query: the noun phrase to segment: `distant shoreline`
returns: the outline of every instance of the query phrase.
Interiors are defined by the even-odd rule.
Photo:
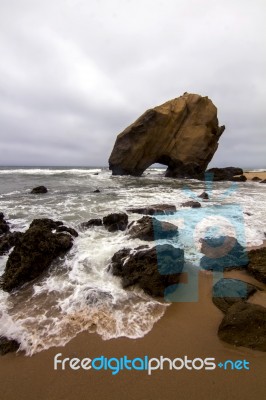
[[[251,180],[255,177],[257,177],[263,180],[266,179],[266,171],[259,172],[253,171],[247,171],[245,172],[244,173],[245,177],[246,175],[247,180]]]

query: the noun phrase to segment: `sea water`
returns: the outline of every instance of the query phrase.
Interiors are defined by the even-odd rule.
[[[164,171],[159,168],[150,168],[139,178],[124,176],[112,176],[108,168],[65,168],[61,167],[31,168],[2,168],[0,170],[0,209],[10,224],[11,231],[25,231],[34,218],[50,218],[61,221],[77,230],[80,237],[75,238],[73,247],[66,256],[55,261],[46,274],[32,285],[26,285],[22,290],[9,294],[0,290],[0,334],[21,343],[20,348],[30,355],[53,346],[64,345],[81,331],[96,332],[105,340],[118,337],[139,338],[148,333],[165,312],[168,303],[151,298],[138,288],[123,290],[120,279],[108,273],[108,266],[114,253],[125,247],[133,248],[146,243],[136,239],[129,239],[125,232],[110,233],[103,227],[95,227],[84,231],[79,224],[93,218],[100,218],[113,212],[126,212],[127,208],[139,206],[166,203],[175,205],[178,211],[184,201],[193,200],[206,189],[205,183],[195,180],[179,180],[164,178]],[[246,246],[257,246],[263,244],[265,228],[265,204],[266,196],[265,185],[254,182],[239,183],[234,186],[229,182],[216,182],[207,186],[210,197],[209,201],[201,201],[203,207],[237,204],[241,209],[244,223],[243,229]],[[175,246],[184,248],[186,261],[199,268],[199,252],[195,250],[197,246],[188,246],[186,240],[180,239],[168,242]],[[31,188],[42,184],[48,188],[48,193],[43,195],[30,195]],[[210,220],[202,220],[194,239],[199,241]],[[234,235],[231,225],[220,219],[222,234]],[[186,222],[194,226],[197,210],[190,210]],[[181,230],[184,221],[169,215],[169,221],[176,224]],[[0,257],[0,275],[3,273],[8,255]],[[138,219],[141,215],[128,213],[130,221]],[[148,242],[148,246],[154,246],[153,242]],[[98,188],[101,193],[93,193]]]

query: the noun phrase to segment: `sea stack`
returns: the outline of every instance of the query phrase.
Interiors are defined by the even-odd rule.
[[[205,171],[217,148],[219,139],[225,129],[224,125],[220,127],[217,116],[217,109],[210,99],[196,94],[183,93],[185,94],[147,111],[121,133],[117,137],[109,161],[109,167],[114,175],[127,175],[140,176],[150,166],[156,162],[167,166],[166,176],[178,178],[197,178]]]

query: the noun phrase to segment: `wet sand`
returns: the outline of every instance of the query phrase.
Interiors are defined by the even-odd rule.
[[[135,340],[123,338],[105,341],[95,334],[82,333],[63,348],[53,348],[30,357],[26,357],[21,354],[9,354],[0,358],[1,394],[1,399],[6,400],[38,400],[117,399],[121,398],[139,400],[159,399],[196,400],[200,399],[213,400],[241,400],[253,398],[257,400],[265,399],[266,382],[265,384],[266,354],[241,347],[237,348],[222,342],[218,338],[216,333],[223,316],[222,312],[214,306],[211,300],[211,291],[213,280],[212,272],[200,272],[199,283],[199,301],[194,303],[175,303],[170,306],[164,316],[144,338]],[[82,370],[74,371],[68,368],[64,371],[53,369],[53,360],[56,353],[62,353],[64,357],[94,358],[103,355],[107,357],[122,357],[126,355],[130,358],[149,356],[154,357],[162,356],[172,358],[187,356],[191,358],[215,357],[217,363],[229,359],[235,360],[244,359],[250,362],[250,370],[228,371],[218,368],[212,371],[167,370],[156,370],[149,376],[146,371],[122,371],[113,376],[110,371],[86,371]],[[225,276],[235,277],[258,284],[255,280],[244,272],[238,271],[230,271]],[[254,296],[250,301],[266,306],[266,298],[265,293]]]
[[[244,172],[244,174],[248,180],[250,180],[255,177],[257,177],[261,179],[262,180],[266,179],[266,172]]]

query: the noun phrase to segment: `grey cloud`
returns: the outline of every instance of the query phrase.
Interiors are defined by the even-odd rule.
[[[211,165],[236,165],[244,167],[265,167],[264,155],[266,148],[264,121],[264,110],[266,86],[266,65],[264,23],[266,4],[264,0],[233,0],[216,1],[210,0],[170,0],[166,3],[158,0],[144,0],[139,4],[132,0],[64,0],[40,2],[33,0],[0,0],[0,56],[0,164],[11,165],[41,164],[46,165],[106,165],[116,135],[147,109],[182,94],[186,91],[208,95],[218,107],[220,123],[227,127]]]

